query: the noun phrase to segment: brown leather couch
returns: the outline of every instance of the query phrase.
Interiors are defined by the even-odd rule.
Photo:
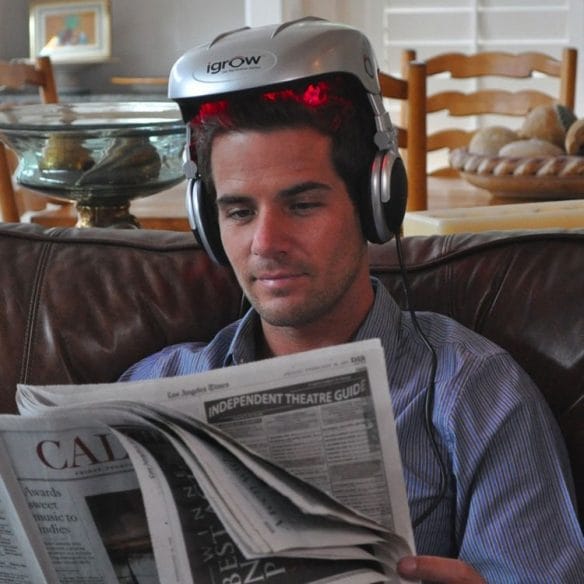
[[[229,270],[214,266],[188,233],[143,230],[53,229],[45,231],[31,224],[0,224],[0,306],[0,412],[15,412],[14,393],[17,381],[38,384],[113,381],[132,363],[166,345],[187,340],[209,340],[217,330],[238,316],[241,294]],[[506,348],[536,381],[558,419],[569,448],[583,518],[584,497],[584,230],[560,232],[489,233],[404,239],[403,243],[410,276],[412,306],[447,314]],[[371,269],[403,305],[404,295],[392,241],[384,246],[371,246]]]

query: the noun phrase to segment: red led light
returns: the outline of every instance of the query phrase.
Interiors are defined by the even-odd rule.
[[[310,84],[300,89],[287,88],[265,92],[259,97],[265,101],[274,103],[281,102],[295,102],[310,108],[319,108],[328,105],[340,106],[344,113],[352,108],[352,104],[350,100],[335,94],[333,86],[327,81],[323,80]],[[216,101],[205,102],[200,107],[197,115],[192,118],[191,125],[196,126],[204,122],[205,118],[224,115],[228,115],[229,105],[229,100],[224,99]],[[337,114],[333,123],[333,127],[339,127],[343,115]]]
[[[192,119],[191,123],[196,125],[201,123],[206,117],[219,115],[227,111],[228,107],[228,100],[219,100],[217,101],[207,102],[203,103],[200,107],[197,115]]]
[[[264,100],[273,102],[280,101],[294,101],[312,107],[318,107],[326,104],[329,100],[329,85],[322,81],[316,84],[310,84],[302,91],[296,91],[289,89],[267,92],[262,95]]]
[[[329,89],[328,84],[321,82],[313,86],[312,84],[307,87],[302,97],[302,101],[307,105],[315,107],[321,106],[325,104],[329,101],[328,96],[329,98],[328,89]]]

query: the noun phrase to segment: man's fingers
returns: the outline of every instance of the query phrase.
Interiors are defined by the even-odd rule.
[[[426,580],[445,584],[485,584],[485,580],[469,565],[460,560],[430,556],[409,556],[401,559],[398,563],[398,571],[404,578]]]

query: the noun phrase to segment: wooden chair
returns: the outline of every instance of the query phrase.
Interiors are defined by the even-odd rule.
[[[23,89],[27,86],[38,86],[41,103],[58,103],[58,95],[51,61],[49,57],[44,56],[36,59],[34,63],[23,61],[0,61],[0,85],[12,89]],[[18,199],[12,179],[12,174],[16,159],[15,155],[0,142],[0,212],[4,222],[19,222],[21,215],[19,210]]]
[[[427,175],[426,152],[426,67],[424,63],[413,61],[407,64],[407,80],[395,77],[382,71],[379,75],[382,97],[401,100],[400,109],[400,125],[396,126],[398,139],[398,146],[402,150],[408,176],[408,200],[407,211],[422,210],[427,209]]]
[[[475,127],[449,127],[460,125],[462,120],[454,121],[451,117],[482,116],[494,114],[498,116],[525,116],[529,110],[539,105],[557,103],[564,105],[573,111],[575,104],[577,53],[576,48],[564,48],[560,60],[539,52],[530,52],[514,54],[501,52],[484,52],[468,55],[460,53],[444,53],[425,59],[428,85],[433,80],[439,81],[445,76],[443,90],[435,92],[427,91],[426,104],[427,115],[442,111],[448,115],[444,125],[449,126],[437,132],[429,131],[427,141],[427,154],[442,148],[451,149],[466,146],[477,129],[475,117]],[[488,85],[488,77],[492,77],[491,86],[466,92],[454,89],[451,80],[474,80],[478,84]],[[559,89],[555,96],[541,89],[541,77],[557,78]],[[417,59],[416,50],[407,49],[402,54],[402,74],[407,78],[410,62]],[[437,176],[457,176],[459,172],[449,167],[441,167],[431,170],[429,174]],[[513,90],[501,88],[501,77],[519,80],[511,82]],[[494,123],[483,123],[483,125],[494,125]]]
[[[154,77],[137,77],[117,76],[113,76],[110,78],[110,82],[114,85],[131,86],[129,87],[143,86],[152,89],[157,87],[159,88],[166,89],[168,82],[168,76]]]

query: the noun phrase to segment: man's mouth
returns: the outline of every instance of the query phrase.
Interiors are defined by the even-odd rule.
[[[271,288],[282,288],[292,283],[296,282],[301,278],[307,275],[301,271],[287,271],[279,270],[277,271],[270,271],[257,273],[252,276],[252,282]]]

